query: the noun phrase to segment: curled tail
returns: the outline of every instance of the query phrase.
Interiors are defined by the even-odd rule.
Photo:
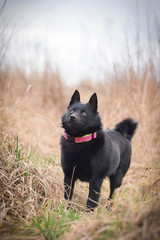
[[[117,124],[116,123],[115,130],[115,131],[119,132],[125,137],[129,140],[131,141],[132,138],[135,133],[136,129],[138,125],[137,121],[136,123],[132,118],[128,118],[126,119],[125,119]]]

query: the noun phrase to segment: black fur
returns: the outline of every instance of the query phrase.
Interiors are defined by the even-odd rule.
[[[96,132],[97,132],[97,138],[88,142],[78,143],[65,139],[63,135],[61,138],[61,163],[64,173],[64,183],[65,191],[64,195],[65,199],[71,200],[72,198],[75,181],[78,179],[89,182],[89,193],[87,202],[87,206],[90,210],[96,207],[99,199],[101,186],[105,177],[109,177],[110,181],[110,192],[109,199],[111,199],[115,189],[121,186],[122,180],[130,165],[131,151],[131,146],[130,142],[134,134],[137,127],[137,122],[130,118],[124,120],[116,125],[115,130],[103,130],[101,120],[97,110],[98,103],[96,92],[92,95],[88,103],[84,104],[80,103],[80,93],[76,90],[73,95],[66,113],[62,118],[62,126],[65,130],[67,134],[73,138]]]
[[[115,130],[119,132],[125,137],[129,140],[131,140],[134,134],[137,127],[137,122],[134,122],[134,120],[130,118],[128,118],[117,124],[116,125]]]

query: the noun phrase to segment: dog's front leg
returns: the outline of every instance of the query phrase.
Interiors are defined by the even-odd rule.
[[[87,207],[89,210],[93,210],[97,205],[99,200],[100,195],[100,191],[103,179],[95,178],[97,179],[92,179],[89,183],[89,193],[87,203]]]
[[[72,198],[74,187],[75,181],[76,179],[66,175],[64,177],[64,198],[67,200],[71,200]]]

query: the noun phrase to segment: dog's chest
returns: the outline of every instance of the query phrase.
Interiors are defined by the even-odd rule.
[[[82,181],[89,181],[90,177],[91,177],[92,171],[91,163],[93,158],[93,154],[88,147],[86,150],[83,145],[83,148],[82,145],[78,144],[79,145],[75,145],[75,147],[70,149],[68,148],[64,148],[63,151],[62,165],[64,172],[66,172],[70,174],[74,173],[75,176]]]

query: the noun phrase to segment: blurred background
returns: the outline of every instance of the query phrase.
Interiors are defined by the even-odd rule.
[[[121,69],[132,66],[136,72],[142,72],[148,61],[148,58],[152,58],[156,72],[159,78],[160,38],[160,0],[112,0],[86,0],[33,0],[35,1],[7,0],[1,15],[1,39],[4,33],[1,43],[4,47],[0,54],[3,56],[2,67],[6,66],[17,67],[26,72],[27,74],[36,71],[42,73],[48,64],[54,72],[59,73],[60,77],[68,86],[79,82],[85,79],[90,79],[93,81],[107,81],[107,74],[111,74],[117,67]],[[1,7],[5,1],[1,0]]]

